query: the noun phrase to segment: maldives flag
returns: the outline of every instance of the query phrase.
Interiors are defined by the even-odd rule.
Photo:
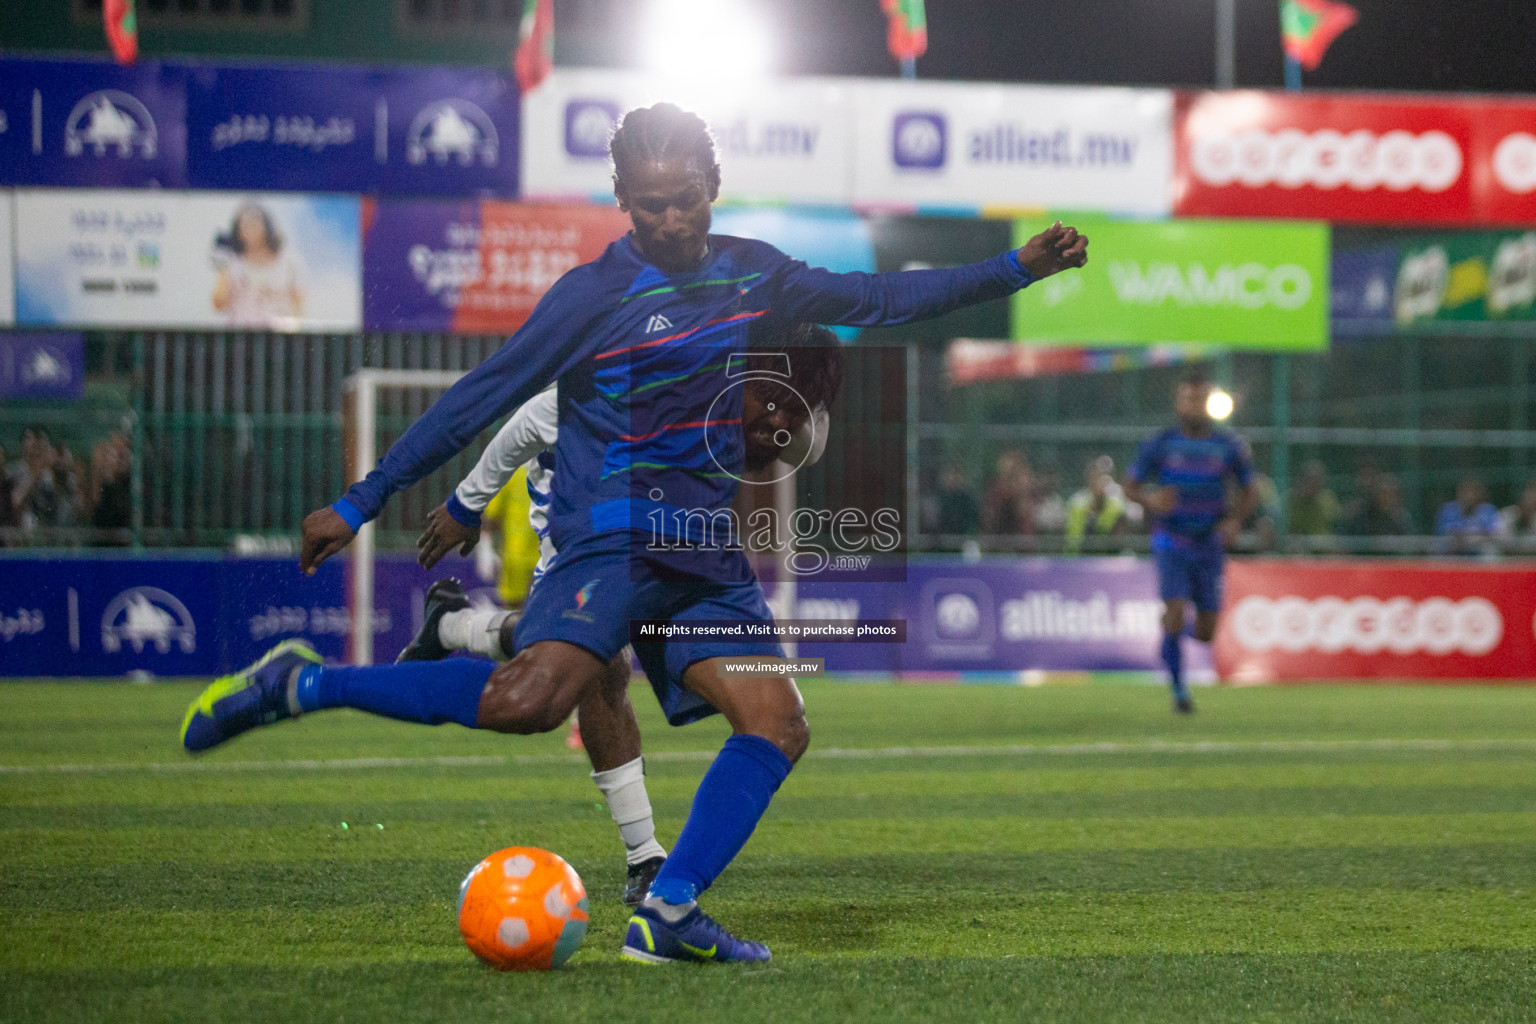
[[[1316,70],[1332,42],[1358,20],[1358,13],[1353,7],[1335,0],[1281,0],[1281,22],[1283,45],[1287,57],[1298,62],[1306,70]]]
[[[924,0],[881,0],[882,7],[889,19],[888,34],[888,48],[893,57],[899,60],[909,60],[917,58],[926,52],[927,42]]]
[[[134,0],[104,0],[103,7],[105,30],[112,53],[119,63],[127,64],[134,63],[138,50],[136,18]]]
[[[526,93],[536,88],[553,70],[553,0],[524,0],[524,9],[520,26],[520,39],[513,58],[513,66],[521,90]]]

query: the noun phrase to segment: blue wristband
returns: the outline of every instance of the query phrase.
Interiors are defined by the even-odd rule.
[[[457,522],[467,527],[477,528],[481,526],[482,517],[480,513],[470,509],[461,502],[455,493],[450,495],[445,504],[446,511]]]
[[[341,498],[330,507],[350,526],[354,533],[358,532],[367,520],[363,514],[345,498]]]
[[[1012,264],[1018,271],[1024,280],[1019,286],[1021,289],[1027,287],[1038,279],[1028,269],[1023,266],[1019,256],[1019,250],[1015,249],[1009,251],[1008,255]]]

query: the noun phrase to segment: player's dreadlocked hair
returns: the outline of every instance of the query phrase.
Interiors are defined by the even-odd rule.
[[[703,119],[670,103],[658,103],[650,107],[633,109],[626,114],[610,139],[610,151],[614,166],[614,181],[621,187],[627,173],[640,162],[661,160],[671,157],[691,158],[704,170],[716,188],[719,183],[719,170],[712,137]]]
[[[787,357],[789,365],[789,384],[812,409],[823,407],[830,408],[839,393],[844,377],[844,358],[839,338],[827,327],[805,323],[795,323],[769,334],[770,328],[750,334],[751,354],[782,353]]]

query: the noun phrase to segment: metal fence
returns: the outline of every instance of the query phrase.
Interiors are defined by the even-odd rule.
[[[240,538],[294,538],[304,513],[334,500],[346,487],[341,381],[360,368],[469,370],[503,342],[503,338],[422,334],[280,335],[248,333],[98,332],[88,335],[86,400],[67,404],[10,403],[0,409],[0,439],[10,448],[26,424],[42,423],[86,450],[92,438],[123,426],[133,435],[133,519],[130,530],[105,535],[81,530],[0,531],[0,543],[62,545],[128,542],[147,547],[228,546]],[[1530,384],[1536,339],[1415,337],[1350,340],[1316,356],[1233,355],[1217,358],[1209,368],[1239,399],[1233,426],[1253,443],[1257,463],[1282,497],[1303,460],[1322,460],[1332,488],[1346,499],[1364,462],[1398,476],[1421,535],[1431,531],[1433,512],[1465,474],[1483,478],[1499,504],[1511,503],[1536,471],[1536,393]],[[1049,535],[995,537],[945,536],[923,528],[922,506],[944,468],[954,466],[980,498],[1000,452],[1019,448],[1064,496],[1082,485],[1082,469],[1093,456],[1110,453],[1123,471],[1138,441],[1171,420],[1171,391],[1185,369],[1171,366],[950,387],[941,350],[887,346],[852,357],[826,459],[798,483],[803,502],[819,507],[905,505],[913,550],[1060,550],[1060,539]],[[382,548],[408,547],[428,509],[442,500],[473,463],[476,446],[390,505],[379,524]],[[1286,550],[1411,552],[1437,550],[1435,540],[1286,539],[1282,521],[1273,546]],[[381,451],[426,409],[437,392],[415,389],[382,394],[378,424]],[[1108,550],[1139,549],[1137,538],[1111,538]]]

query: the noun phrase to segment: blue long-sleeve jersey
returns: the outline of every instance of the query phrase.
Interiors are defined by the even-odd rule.
[[[742,387],[733,379],[753,321],[766,317],[789,322],[874,326],[907,323],[1010,294],[1034,280],[1011,253],[957,268],[879,274],[837,273],[809,266],[760,241],[711,234],[707,259],[697,272],[669,275],[647,262],[628,235],[611,244],[598,259],[567,272],[542,298],[528,320],[503,347],[463,377],[399,438],[365,479],[354,484],[335,508],[355,526],[378,515],[389,495],[409,486],[462,450],[480,432],[554,381],[559,381],[558,473],[551,505],[551,534],[558,548],[582,536],[620,530],[649,530],[661,517],[678,522],[677,510],[718,510],[730,507],[743,464]]]

